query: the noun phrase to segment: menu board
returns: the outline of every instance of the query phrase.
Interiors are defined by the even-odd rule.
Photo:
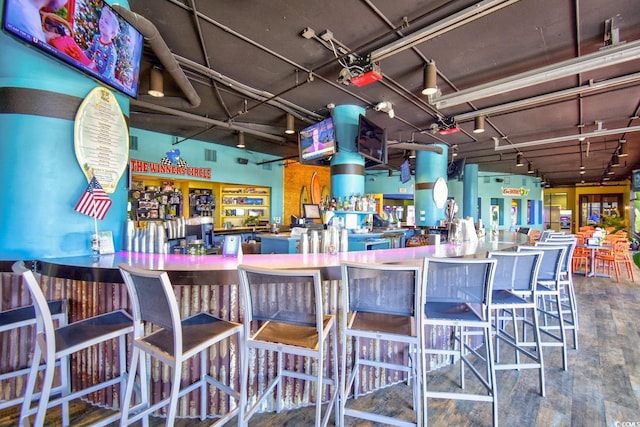
[[[76,115],[74,133],[74,139],[76,158],[89,182],[94,175],[106,193],[113,193],[128,164],[129,144],[128,127],[121,109],[115,97],[111,91],[103,87],[95,87],[87,96],[81,104]]]

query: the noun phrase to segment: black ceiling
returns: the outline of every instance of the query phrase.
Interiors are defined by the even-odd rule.
[[[131,126],[235,147],[236,132],[244,129],[248,150],[289,158],[297,156],[297,135],[285,135],[286,113],[294,114],[296,130],[329,115],[331,105],[353,104],[368,108],[367,117],[386,128],[389,140],[412,143],[404,147],[444,143],[482,171],[524,173],[529,161],[552,186],[602,182],[603,175],[614,180],[626,179],[640,161],[640,56],[640,8],[637,0],[488,0],[482,1],[346,0],[245,0],[223,1],[197,0],[129,0],[134,26],[155,28],[171,52],[164,51],[158,40],[146,41],[138,99],[131,104]],[[363,87],[337,82],[346,67],[353,73],[372,56],[377,60],[381,49],[391,47],[389,55],[376,61],[384,78]],[[166,98],[146,96],[151,65],[163,66]],[[431,61],[436,63],[438,92],[430,98],[421,94],[424,65]],[[448,107],[450,95],[486,87],[495,92],[505,81],[508,86],[498,94],[484,92]],[[628,157],[622,157],[610,176],[605,171],[621,141],[626,141]],[[473,133],[475,115],[485,110],[485,133]],[[406,152],[396,148],[390,152],[390,167],[397,169]],[[435,130],[454,119],[460,131],[443,135]],[[395,118],[374,108],[380,101],[392,102]],[[515,167],[518,151],[525,157],[525,167]],[[419,39],[414,44],[401,44],[414,38]],[[584,176],[579,173],[581,162],[585,169]]]

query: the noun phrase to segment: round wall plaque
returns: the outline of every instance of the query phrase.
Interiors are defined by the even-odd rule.
[[[448,194],[448,187],[446,181],[440,176],[435,182],[433,189],[433,199],[437,208],[443,208],[447,200]]]

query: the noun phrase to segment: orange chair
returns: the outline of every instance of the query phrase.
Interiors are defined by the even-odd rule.
[[[580,244],[584,244],[584,240],[581,242],[578,238],[578,244],[574,250],[572,258],[573,270],[574,272],[584,270],[585,276],[588,275],[590,268],[590,250],[584,247],[578,246]]]
[[[529,243],[530,245],[534,245],[536,241],[538,241],[540,237],[541,231],[539,230],[530,230],[529,236]]]
[[[620,239],[616,243],[614,249],[614,254],[615,258],[614,263],[615,268],[617,271],[617,281],[618,281],[620,274],[621,269],[620,266],[624,266],[631,281],[635,281],[633,270],[634,269],[633,262],[630,254],[628,241]]]

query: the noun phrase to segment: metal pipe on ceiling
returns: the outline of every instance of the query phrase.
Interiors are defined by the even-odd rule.
[[[175,116],[183,117],[204,123],[233,131],[240,131],[263,138],[264,139],[275,141],[284,145],[287,141],[287,138],[256,130],[249,127],[246,127],[235,124],[209,118],[195,114],[173,109],[166,107],[142,101],[132,99],[130,103],[135,106],[161,112]]]
[[[586,55],[508,77],[457,92],[435,98],[433,102],[437,109],[446,108],[522,88],[601,68],[640,58],[640,39],[633,42],[617,45]]]
[[[151,48],[165,69],[171,76],[184,94],[190,105],[184,107],[196,108],[200,105],[201,99],[180,67],[166,43],[153,23],[140,15],[125,8],[119,5],[115,4],[111,6],[144,36]]]
[[[635,83],[640,81],[640,72],[597,82],[591,82],[582,86],[554,92],[529,98],[507,103],[485,108],[454,116],[455,122],[459,123],[474,119],[476,116],[483,115],[490,117],[501,113],[510,112],[531,107],[536,105],[561,99],[581,94],[584,94],[623,85]]]
[[[401,39],[373,51],[369,56],[370,62],[377,62],[391,56],[441,35],[459,27],[467,24],[519,1],[520,0],[485,0],[477,3],[434,24],[417,31]]]
[[[492,139],[494,143],[494,151],[500,151],[511,150],[515,148],[543,145],[552,143],[579,140],[582,138],[588,138],[605,136],[640,131],[640,126],[630,126],[625,128],[613,129],[606,129],[598,130],[588,133],[577,134],[558,137],[539,140],[516,143],[512,143],[506,146],[500,146],[500,139],[493,137]]]

